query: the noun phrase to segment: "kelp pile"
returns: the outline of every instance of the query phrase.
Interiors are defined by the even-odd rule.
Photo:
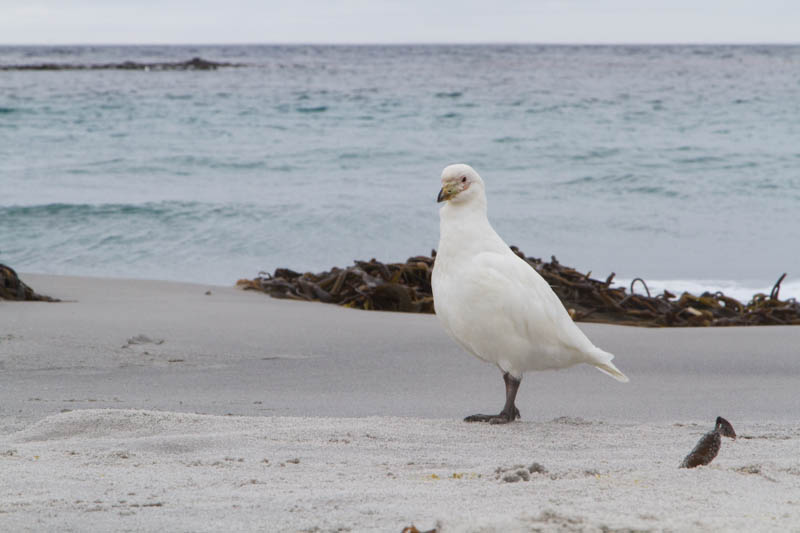
[[[644,280],[636,277],[631,283],[628,291],[623,287],[611,287],[615,274],[611,273],[603,282],[590,277],[591,273],[583,274],[571,268],[559,264],[554,256],[548,264],[537,258],[527,258],[512,246],[516,254],[524,259],[546,279],[575,321],[609,323],[651,327],[741,326],[750,325],[800,325],[800,303],[793,299],[783,301],[779,299],[780,284],[787,274],[780,276],[769,295],[757,294],[745,304],[720,292],[705,292],[698,296],[684,292],[678,297],[665,289],[660,295],[652,296]],[[646,294],[634,292],[639,284]]]
[[[411,257],[404,263],[385,264],[373,259],[369,261],[355,261],[354,265],[345,269],[335,267],[329,271],[316,274],[310,273],[302,274],[286,268],[277,268],[272,276],[263,272],[254,280],[242,279],[236,285],[245,289],[261,290],[273,297],[309,301],[318,301],[367,310],[383,310],[424,313],[434,313],[431,280],[434,258],[423,256]]]
[[[591,272],[585,274],[559,263],[554,256],[550,262],[527,256],[513,245],[512,250],[540,274],[551,286],[575,321],[606,323],[651,327],[737,326],[752,325],[800,325],[800,304],[795,299],[779,300],[780,285],[787,274],[780,276],[769,295],[758,294],[745,304],[720,292],[705,292],[698,296],[685,292],[679,297],[667,291],[653,297],[643,279],[635,278],[628,289],[612,286],[614,272],[604,280],[591,279]],[[376,260],[358,261],[352,266],[319,273],[301,273],[285,268],[279,268],[271,275],[263,272],[256,278],[239,280],[236,285],[244,289],[262,291],[276,298],[333,303],[357,309],[434,313],[431,285],[431,275],[436,254],[433,250],[430,256],[415,256],[402,263],[382,263]],[[634,291],[641,285],[640,294]]]
[[[38,294],[30,287],[19,279],[19,277],[13,269],[3,264],[0,264],[0,300],[37,301],[59,301],[59,300]]]

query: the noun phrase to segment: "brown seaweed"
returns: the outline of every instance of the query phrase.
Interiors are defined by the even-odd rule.
[[[384,264],[374,259],[367,261],[356,261],[354,265],[345,269],[334,268],[330,271],[315,274],[306,272],[302,274],[285,268],[278,268],[272,275],[262,272],[254,280],[239,280],[237,285],[245,289],[260,290],[276,298],[335,303],[348,307],[371,310],[433,313],[433,300],[430,280],[434,260],[430,257],[419,256],[411,258],[405,263]]]
[[[679,297],[665,290],[659,295],[652,295],[645,281],[639,277],[633,280],[628,291],[623,287],[612,287],[614,272],[602,281],[560,263],[553,256],[549,263],[526,255],[513,245],[512,250],[540,274],[550,285],[575,321],[606,323],[651,327],[741,326],[752,325],[800,325],[800,304],[795,299],[779,300],[780,286],[786,275],[780,276],[769,295],[757,294],[746,304],[719,292],[705,292],[697,296],[684,291]],[[415,256],[402,263],[383,263],[376,260],[358,261],[352,266],[319,273],[300,273],[281,267],[272,274],[262,272],[254,279],[240,279],[237,285],[245,289],[260,290],[276,298],[333,303],[357,309],[433,313],[434,305],[431,287],[431,275],[436,254],[434,249],[429,256]]]
[[[38,294],[29,286],[20,280],[16,272],[12,268],[0,263],[0,300],[33,301],[47,301],[54,302],[59,300]]]

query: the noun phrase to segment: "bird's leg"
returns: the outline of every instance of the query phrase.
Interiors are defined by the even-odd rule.
[[[506,401],[503,409],[498,415],[490,415],[478,414],[469,416],[464,419],[467,422],[488,422],[494,424],[501,424],[508,423],[520,418],[520,414],[515,405],[515,400],[521,379],[516,379],[507,372],[503,374],[506,390]]]
[[[507,418],[509,422],[521,418],[520,412],[515,405],[515,401],[518,390],[521,383],[521,379],[514,378],[507,371],[503,376],[506,388],[506,402],[503,411],[500,413]]]

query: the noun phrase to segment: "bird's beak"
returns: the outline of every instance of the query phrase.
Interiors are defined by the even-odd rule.
[[[451,184],[446,184],[448,185],[443,186],[439,192],[437,199],[437,202],[440,202],[448,200],[457,194],[458,191],[456,187]]]

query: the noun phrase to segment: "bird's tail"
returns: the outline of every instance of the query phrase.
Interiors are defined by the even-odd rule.
[[[614,357],[613,355],[598,348],[593,353],[595,360],[590,362],[595,368],[621,382],[628,382],[629,378],[623,373],[611,362]]]

